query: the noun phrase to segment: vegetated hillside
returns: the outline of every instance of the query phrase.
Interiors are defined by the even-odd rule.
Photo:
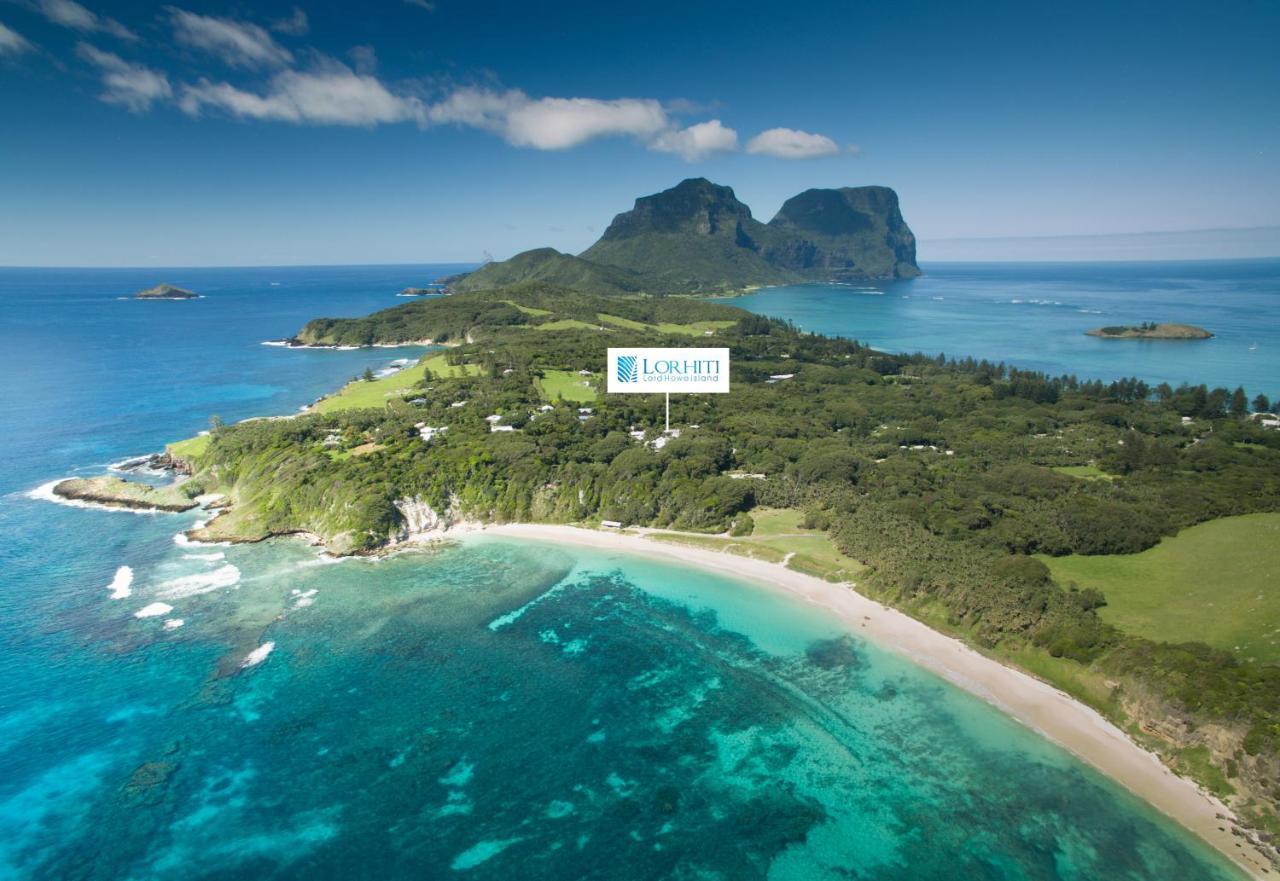
[[[635,293],[644,289],[643,280],[631,271],[595,263],[548,248],[540,248],[519,254],[507,261],[490,263],[459,279],[452,286],[459,292],[499,288],[526,281],[547,283],[572,289],[602,293]]]
[[[457,290],[492,289],[523,280],[544,280],[572,288],[607,293],[641,291],[655,294],[728,292],[761,285],[806,281],[912,277],[921,274],[915,262],[915,239],[901,215],[896,194],[884,186],[807,191],[789,200],[769,224],[758,222],[730,188],[699,178],[686,180],[669,190],[636,199],[634,209],[617,215],[599,240],[575,259],[549,248],[525,252],[505,262],[488,264],[457,283]]]
[[[1035,671],[1124,724],[1177,768],[1206,782],[1257,823],[1274,822],[1280,787],[1280,670],[1207,645],[1127,632],[1099,617],[1107,596],[1096,585],[1060,583],[1035,555],[1135,554],[1190,525],[1231,515],[1280,510],[1280,434],[1249,419],[1244,390],[1155,387],[1133,379],[1107,384],[1021,371],[988,362],[884,354],[850,341],[803,334],[784,323],[717,304],[688,299],[590,296],[540,284],[414,303],[361,319],[326,323],[334,339],[395,334],[477,340],[446,352],[442,367],[377,407],[220,427],[194,461],[197,485],[230,493],[232,510],[209,525],[211,536],[249,539],[297,531],[315,532],[336,552],[371,551],[406,534],[406,505],[446,520],[589,522],[602,518],[683,530],[750,535],[755,507],[800,511],[807,526],[828,533],[841,553],[868,566],[857,587]],[[607,345],[688,343],[688,327],[706,328],[733,353],[732,394],[673,397],[672,419],[683,431],[659,446],[663,403],[658,395],[604,395],[582,413],[579,400],[548,402],[548,391],[567,375],[599,377]]]
[[[742,310],[696,300],[643,297],[608,297],[576,291],[545,282],[526,282],[506,288],[414,301],[354,319],[313,319],[298,334],[295,340],[310,345],[360,345],[389,344],[429,340],[443,344],[486,338],[499,329],[513,327],[536,329],[569,321],[593,327],[604,325],[614,330],[630,321],[653,326],[665,323],[682,325],[717,319],[736,321],[748,314]],[[623,320],[609,325],[609,317]]]

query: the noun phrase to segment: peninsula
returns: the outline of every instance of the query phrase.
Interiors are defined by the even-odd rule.
[[[1206,329],[1191,325],[1174,323],[1159,323],[1147,322],[1139,325],[1104,326],[1087,331],[1086,335],[1107,339],[1185,340],[1200,340],[1212,338],[1213,334]]]
[[[153,300],[183,300],[199,298],[199,294],[167,283],[163,283],[138,292],[134,295],[134,299]]]

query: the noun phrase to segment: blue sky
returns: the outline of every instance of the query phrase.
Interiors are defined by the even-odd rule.
[[[1085,255],[1098,234],[1280,226],[1280,56],[1271,45],[1280,29],[1280,4],[1264,2],[1113,4],[648,2],[640,4],[387,0],[360,6],[331,0],[276,4],[98,3],[73,0],[0,0],[0,265],[184,265],[470,261],[548,244],[570,252],[583,249],[636,197],[698,175],[729,185],[766,221],[787,197],[808,187],[880,183],[897,189],[926,261],[932,240],[947,257],[965,256],[968,240],[1068,236]],[[973,252],[999,258],[1001,245]]]

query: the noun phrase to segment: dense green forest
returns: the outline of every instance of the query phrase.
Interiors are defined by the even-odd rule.
[[[1241,796],[1240,809],[1264,825],[1280,800],[1280,670],[1197,643],[1167,644],[1126,634],[1098,616],[1107,597],[1088,585],[1058,584],[1036,555],[1110,554],[1140,552],[1184,527],[1227,515],[1280,510],[1280,434],[1251,419],[1247,390],[1155,386],[1133,379],[1107,383],[1052,376],[946,355],[890,355],[850,341],[802,333],[785,323],[703,300],[594,297],[536,284],[416,302],[359,319],[311,321],[299,336],[306,342],[356,344],[428,339],[455,344],[443,361],[471,369],[428,371],[420,384],[388,398],[384,406],[220,426],[194,465],[196,482],[231,493],[233,507],[210,527],[216,535],[248,537],[311,531],[340,553],[374,551],[404,532],[406,499],[442,515],[486,521],[594,522],[601,519],[695,531],[750,531],[750,510],[757,505],[800,509],[811,527],[827,530],[840,550],[872,567],[859,588],[1007,658],[1044,660],[1035,668],[1145,736],[1148,719],[1165,727],[1148,743],[1172,756],[1209,745],[1212,772]],[[589,370],[598,384],[608,345],[688,345],[692,326],[707,343],[732,348],[732,394],[673,397],[670,416],[680,436],[663,438],[661,397],[600,394],[592,406],[549,399],[544,376]],[[422,440],[421,427],[446,428]],[[1174,733],[1160,720],[1180,719]]]

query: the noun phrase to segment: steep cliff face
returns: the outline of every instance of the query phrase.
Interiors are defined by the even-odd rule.
[[[759,224],[752,216],[749,207],[738,200],[730,187],[715,184],[703,178],[685,180],[669,190],[637,199],[633,209],[616,216],[601,238],[601,243],[632,239],[655,233],[727,238],[738,245],[745,234],[749,240],[748,228]]]
[[[877,186],[808,190],[788,200],[767,226],[776,236],[764,253],[771,263],[816,279],[845,280],[875,278],[908,278],[920,275],[915,256],[915,238],[902,216],[897,195],[891,188]]]
[[[580,256],[584,259],[633,272],[646,279],[646,288],[652,292],[693,292],[739,288],[755,284],[778,283],[800,279],[788,270],[773,266],[761,255],[760,237],[767,232],[766,227],[752,217],[750,209],[737,199],[732,189],[700,178],[686,180],[670,190],[637,199],[633,210],[617,215],[600,240]]]

